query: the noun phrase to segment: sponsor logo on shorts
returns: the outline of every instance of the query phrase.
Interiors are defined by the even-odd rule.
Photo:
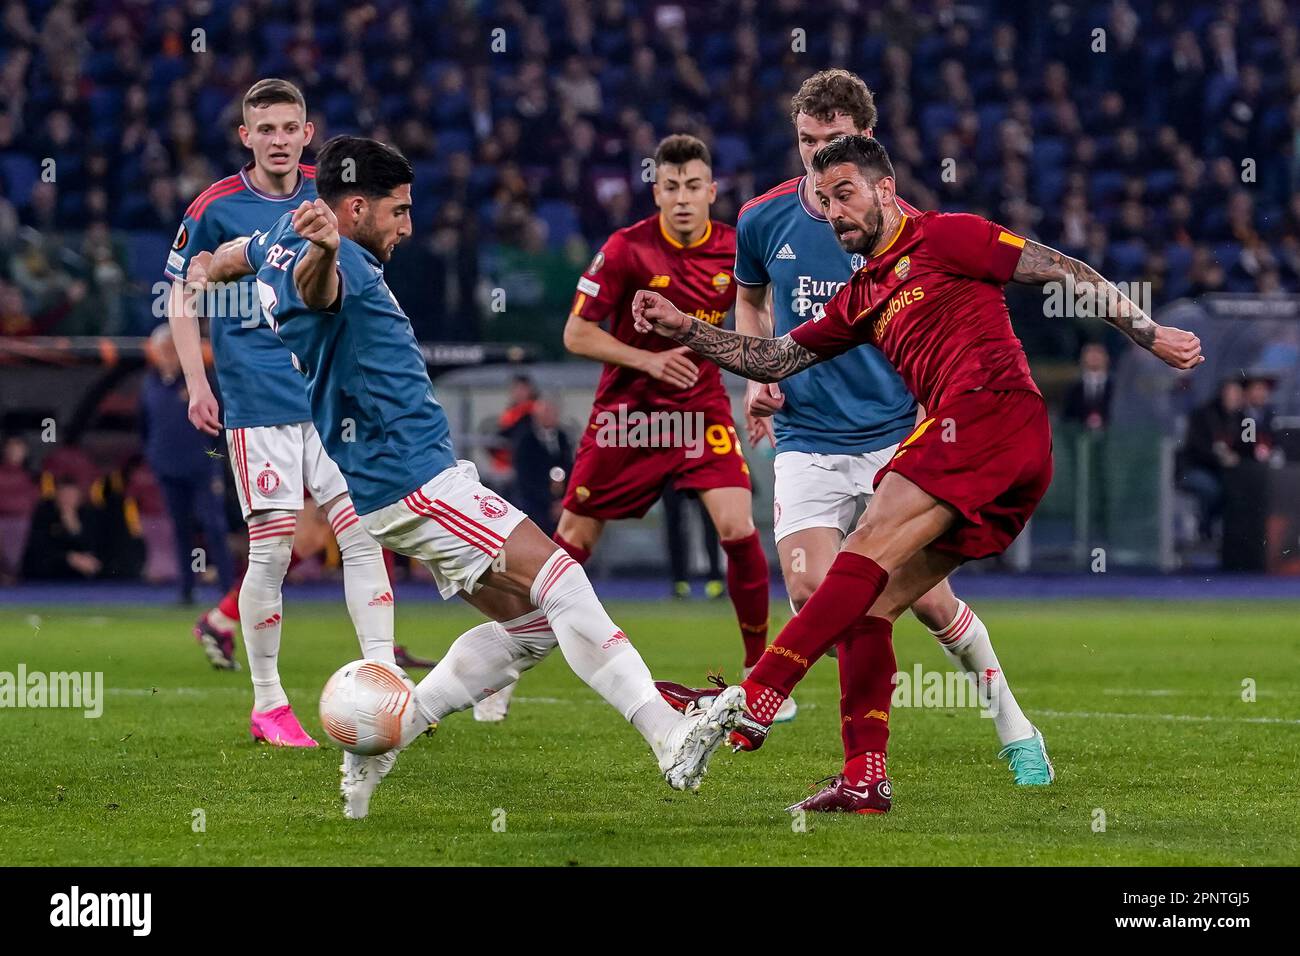
[[[259,473],[256,480],[259,491],[264,495],[271,495],[277,490],[281,482],[280,478],[274,469],[268,467]]]
[[[260,630],[274,626],[280,623],[281,619],[281,614],[275,613],[268,618],[254,626],[254,630]]]
[[[618,629],[611,638],[602,644],[602,649],[609,649],[620,644],[631,644],[622,631]]]
[[[781,519],[782,510],[779,501],[774,500],[773,506],[774,512],[774,524],[779,524]]]
[[[500,518],[505,516],[509,509],[507,504],[500,498],[494,495],[481,496],[475,495],[481,513],[488,518]]]

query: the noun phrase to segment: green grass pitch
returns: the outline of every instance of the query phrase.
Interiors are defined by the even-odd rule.
[[[896,805],[889,816],[810,816],[803,830],[782,809],[839,766],[835,663],[821,661],[796,694],[802,709],[795,723],[779,727],[757,755],[718,754],[698,795],[670,792],[637,734],[570,673],[557,653],[525,677],[509,721],[492,727],[458,713],[404,753],[362,822],[343,819],[337,794],[337,750],[282,751],[252,744],[246,732],[251,696],[247,673],[213,672],[188,634],[192,614],[171,609],[6,607],[0,615],[0,670],[103,670],[106,690],[103,717],[90,720],[71,710],[0,709],[0,823],[6,864],[113,865],[885,864],[1247,865],[1300,863],[1300,822],[1295,787],[1300,775],[1300,669],[1294,604],[1057,602],[977,603],[1023,707],[1045,732],[1059,777],[1052,788],[1017,790],[999,760],[992,724],[972,709],[895,709],[890,758]],[[660,677],[698,683],[710,666],[736,671],[739,645],[728,604],[613,603],[610,610]],[[342,605],[288,601],[281,673],[297,713],[320,740],[315,700],[326,677],[358,652]],[[399,601],[398,638],[420,653],[439,654],[475,617],[466,607]],[[900,668],[947,669],[935,643],[909,618],[895,635]],[[1254,680],[1256,701],[1242,700],[1247,678]]]

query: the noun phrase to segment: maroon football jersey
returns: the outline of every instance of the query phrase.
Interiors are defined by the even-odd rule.
[[[735,228],[711,219],[703,237],[686,247],[667,234],[657,213],[611,235],[579,280],[571,313],[589,321],[608,322],[607,330],[623,343],[643,350],[662,351],[679,347],[676,342],[656,334],[636,331],[630,305],[639,288],[664,294],[679,310],[715,325],[721,324],[736,301],[733,274],[736,253]],[[689,356],[701,367],[696,384],[688,389],[676,388],[633,369],[606,363],[595,397],[594,409],[607,409],[622,404],[634,409],[699,411],[730,406],[716,364],[693,355]]]
[[[910,391],[931,415],[942,407],[943,400],[974,389],[1039,391],[1032,379],[1023,347],[1012,329],[1003,289],[1017,266],[1025,240],[995,223],[974,215],[927,212],[916,216],[905,216],[892,242],[879,254],[871,258],[826,305],[823,318],[807,321],[790,332],[794,341],[828,359],[866,342],[876,346],[897,370]]]

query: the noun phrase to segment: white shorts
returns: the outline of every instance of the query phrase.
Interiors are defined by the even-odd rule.
[[[349,491],[338,466],[328,457],[312,422],[284,425],[226,429],[226,435],[240,503],[245,521],[254,511],[271,510],[301,511],[304,504],[304,485],[319,505]]]
[[[873,483],[877,472],[891,460],[898,446],[895,444],[879,450],[861,454],[819,454],[794,451],[777,453],[774,463],[775,480],[774,495],[774,535],[776,540],[807,528],[826,527],[838,529],[843,536],[852,530],[859,507],[865,508],[874,492]]]
[[[449,598],[459,591],[474,592],[483,573],[493,565],[509,535],[528,516],[481,484],[474,463],[463,460],[443,471],[401,501],[360,517],[361,524],[379,544],[397,553],[415,558],[432,572],[442,597]]]

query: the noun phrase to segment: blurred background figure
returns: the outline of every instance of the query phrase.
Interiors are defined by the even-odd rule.
[[[1259,372],[1250,372],[1243,378],[1243,417],[1245,421],[1253,424],[1253,457],[1260,462],[1269,461],[1273,456],[1275,445],[1273,430],[1274,417],[1273,398],[1275,379],[1271,374]]]
[[[513,461],[513,447],[519,434],[531,427],[527,420],[538,397],[538,391],[532,379],[527,374],[520,374],[512,378],[507,406],[497,420],[496,441],[491,445],[489,467],[490,485],[505,490],[508,497],[515,486],[515,469]]]
[[[522,376],[515,383],[526,382],[533,397],[524,400],[522,389],[511,397],[517,399],[502,417],[503,423],[512,409],[526,407],[527,411],[511,423],[508,431],[514,475],[514,493],[511,499],[549,536],[554,533],[559,517],[562,500],[574,455],[572,440],[560,424],[558,405],[550,398],[538,396],[526,378]]]
[[[222,590],[229,591],[234,581],[234,567],[227,539],[229,529],[224,507],[223,459],[216,451],[215,439],[195,429],[188,419],[189,397],[169,327],[165,322],[154,330],[148,343],[152,366],[141,389],[140,420],[145,456],[162,490],[173,527],[181,603],[193,603],[197,568],[214,567]],[[197,535],[202,531],[202,549],[197,549]]]
[[[1090,430],[1096,431],[1104,429],[1109,421],[1113,382],[1110,375],[1110,356],[1103,344],[1093,342],[1083,345],[1079,360],[1080,378],[1070,386],[1065,395],[1062,413],[1066,421],[1075,422]]]
[[[703,545],[708,564],[705,592],[710,599],[721,598],[725,593],[724,574],[721,567],[719,542],[716,530],[706,510],[696,494],[689,492],[680,492],[669,486],[663,492],[664,519],[674,596],[682,600],[692,595],[691,572],[691,551],[693,537],[689,530],[691,513],[697,515],[703,534]]]
[[[102,540],[99,516],[89,503],[81,486],[72,476],[64,475],[57,479],[53,497],[41,501],[33,514],[23,565],[23,574],[29,580],[91,580],[99,577],[103,569]]]
[[[1180,453],[1179,486],[1197,499],[1200,511],[1200,535],[1207,540],[1212,538],[1215,524],[1222,515],[1224,498],[1224,478],[1226,472],[1237,467],[1242,461],[1245,399],[1243,386],[1239,376],[1223,380],[1216,396],[1193,410],[1189,417],[1186,438]]]
[[[18,573],[26,544],[32,514],[40,495],[36,476],[29,463],[30,450],[25,439],[18,435],[9,435],[0,444],[0,583],[11,583]]]

